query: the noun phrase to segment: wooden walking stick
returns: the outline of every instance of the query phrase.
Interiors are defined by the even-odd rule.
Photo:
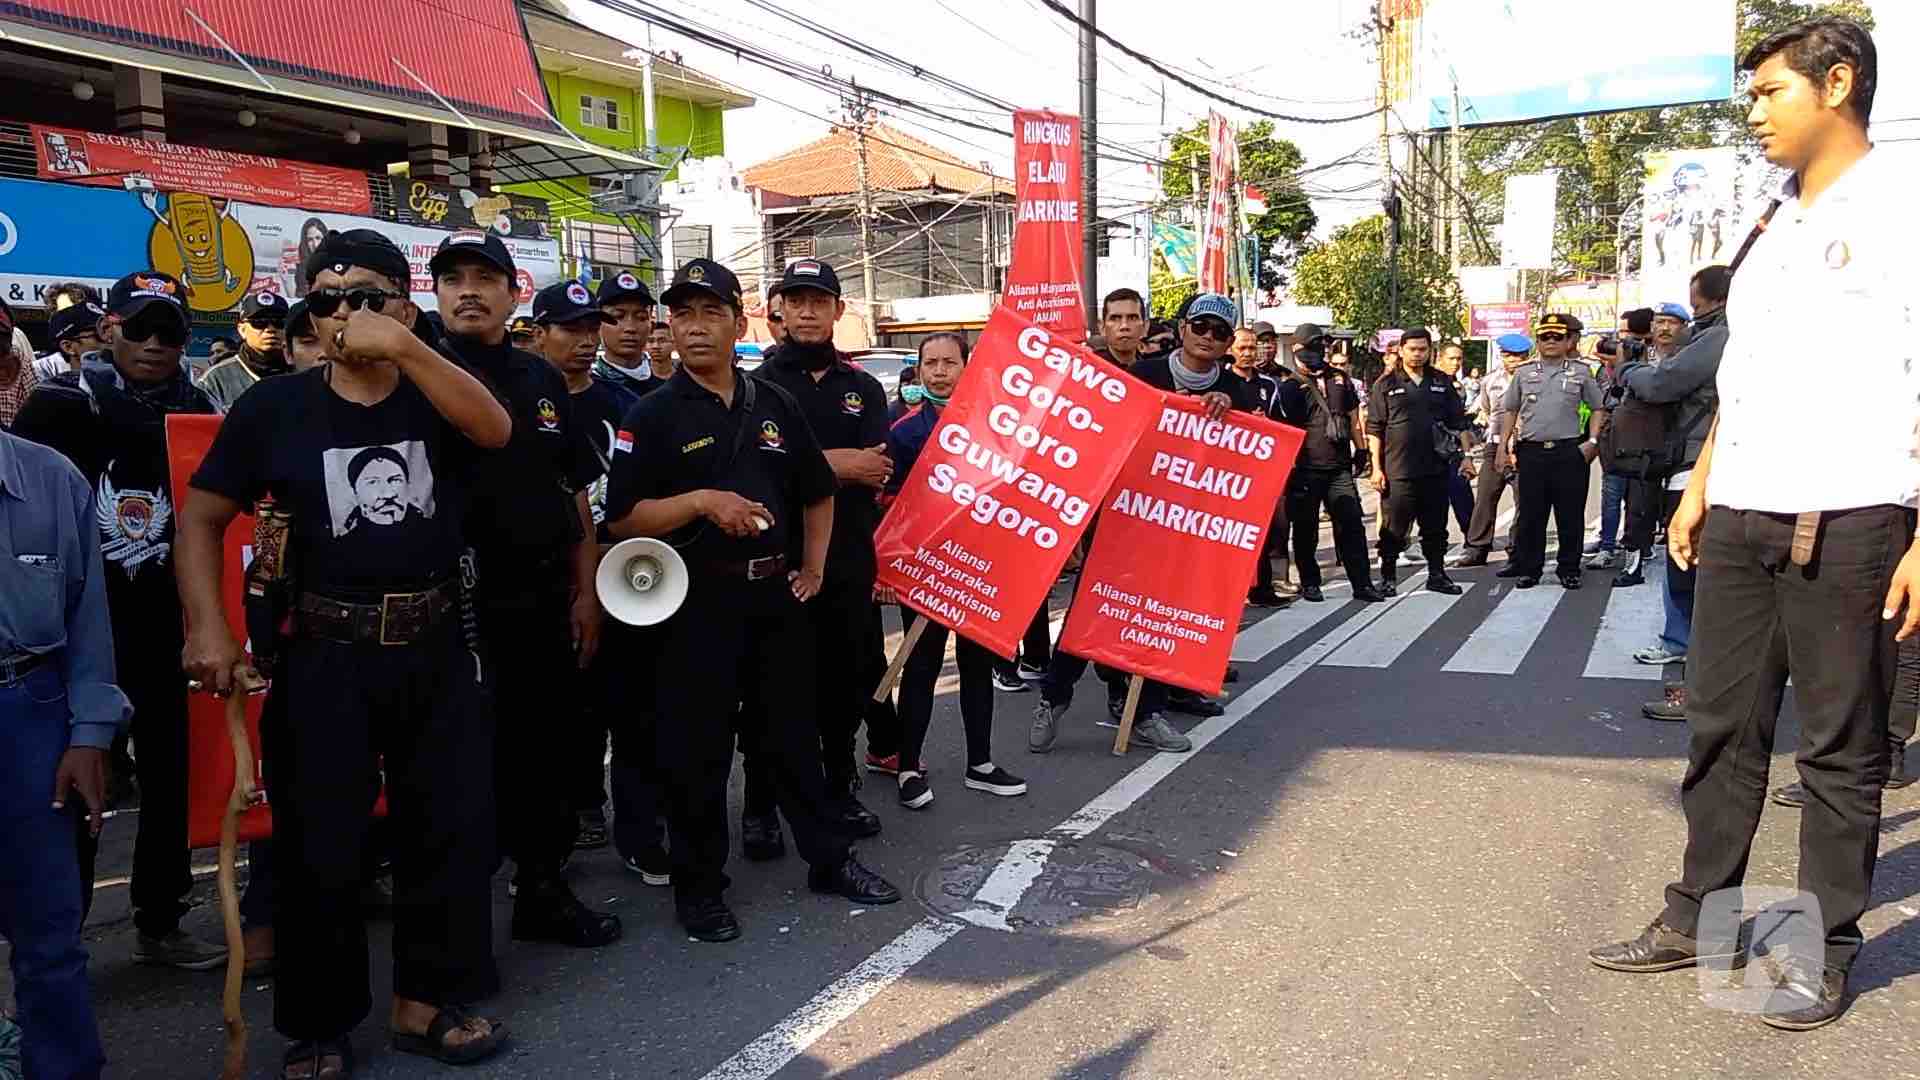
[[[927,620],[924,615],[917,615],[906,630],[901,644],[888,666],[871,699],[876,703],[885,702],[898,681],[907,662],[926,628]]]
[[[1112,751],[1116,756],[1124,756],[1128,749],[1130,737],[1143,685],[1143,676],[1134,674],[1129,677],[1126,699]]]
[[[234,760],[234,781],[222,819],[217,878],[228,950],[227,966],[222,1005],[227,1046],[220,1080],[245,1080],[248,1029],[239,1004],[246,960],[235,875],[239,816],[251,802],[255,793],[254,781],[255,763],[246,723],[246,697],[265,688],[265,681],[250,668],[243,666],[236,670],[233,688],[226,700],[226,724]]]

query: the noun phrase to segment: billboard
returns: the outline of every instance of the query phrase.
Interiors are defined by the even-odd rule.
[[[1646,155],[1641,218],[1641,296],[1646,303],[1687,302],[1690,277],[1699,269],[1731,260],[1749,228],[1738,195],[1736,151],[1729,147],[1658,152]]]
[[[1735,0],[1611,0],[1602,15],[1589,10],[1571,22],[1567,0],[1427,0],[1396,34],[1408,38],[1410,98],[1425,109],[1430,130],[1451,126],[1455,81],[1461,95],[1462,123],[1469,126],[1521,122],[1547,118],[1729,99],[1734,89]]]
[[[1557,190],[1557,173],[1545,172],[1510,176],[1505,183],[1504,220],[1500,229],[1501,266],[1506,268],[1547,269],[1553,266],[1553,243]]]

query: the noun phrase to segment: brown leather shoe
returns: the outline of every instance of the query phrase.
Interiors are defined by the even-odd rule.
[[[1696,939],[1676,931],[1656,918],[1637,938],[1595,947],[1588,952],[1590,962],[1605,969],[1633,973],[1654,973],[1695,966],[1702,960],[1731,960],[1733,968],[1743,966],[1745,954],[1739,951],[1703,957],[1699,955]]]

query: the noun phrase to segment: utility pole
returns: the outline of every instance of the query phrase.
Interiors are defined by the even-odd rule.
[[[1390,95],[1389,76],[1389,24],[1382,5],[1376,3],[1375,14],[1379,61],[1379,90],[1381,107],[1379,141],[1383,186],[1382,208],[1386,218],[1385,229],[1389,291],[1388,317],[1390,322],[1397,325],[1399,321],[1399,279],[1398,256],[1399,228],[1399,202],[1394,179],[1389,122]]]
[[[991,161],[981,161],[981,171],[989,177],[989,194],[986,208],[983,214],[983,232],[982,291],[994,297],[997,291],[995,279],[995,263],[997,252],[996,219],[998,205],[992,172],[993,166]]]
[[[859,253],[862,267],[863,297],[867,307],[868,333],[875,333],[877,304],[872,253],[871,227],[874,214],[868,162],[867,134],[872,122],[872,114],[864,91],[856,86],[847,109],[849,120],[855,135],[857,154],[857,177],[860,189],[859,216]]]
[[[1082,289],[1088,328],[1098,326],[1100,301],[1096,293],[1100,231],[1098,203],[1098,159],[1095,145],[1097,133],[1097,39],[1093,30],[1096,19],[1096,0],[1080,0],[1080,69],[1082,141],[1083,195],[1082,201],[1083,245]]]
[[[1466,210],[1464,194],[1461,189],[1462,121],[1461,100],[1457,75],[1452,83],[1452,106],[1450,142],[1450,192],[1448,202],[1450,224],[1451,264],[1453,274],[1457,279],[1461,269],[1461,235],[1465,221]]]

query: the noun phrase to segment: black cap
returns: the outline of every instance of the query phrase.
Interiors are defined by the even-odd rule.
[[[441,242],[429,265],[429,272],[437,277],[447,265],[462,257],[472,257],[500,269],[511,281],[517,281],[517,272],[511,253],[499,236],[490,230],[463,230],[451,234]]]
[[[1328,336],[1324,328],[1314,323],[1308,322],[1298,324],[1294,329],[1291,336],[1297,344],[1308,344]]]
[[[307,280],[311,281],[324,269],[343,275],[349,267],[358,266],[374,271],[406,287],[412,279],[411,266],[403,252],[390,238],[375,230],[362,228],[343,231],[330,231],[308,259],[304,269]]]
[[[615,303],[638,299],[649,307],[655,306],[655,299],[643,281],[630,270],[624,270],[602,278],[594,301],[597,306],[604,308]]]
[[[306,332],[312,333],[314,329],[306,299],[301,299],[288,306],[284,324],[284,333],[290,338],[302,333],[303,325]]]
[[[99,321],[107,314],[100,305],[90,302],[81,302],[56,311],[48,320],[50,338],[56,344],[88,332],[96,331]]]
[[[248,295],[242,303],[240,315],[242,321],[250,321],[257,315],[264,313],[278,323],[284,323],[289,305],[287,300],[277,293],[263,290]]]
[[[108,291],[105,306],[108,313],[130,319],[150,306],[160,303],[178,315],[184,324],[187,320],[184,288],[179,281],[170,275],[155,270],[146,270],[130,274],[118,280]]]
[[[836,298],[842,297],[842,290],[837,274],[831,265],[816,259],[800,259],[788,264],[779,281],[769,293],[770,297],[797,289],[808,288],[820,290]]]
[[[510,335],[532,335],[537,329],[537,325],[534,319],[528,316],[522,315],[515,317],[508,322],[508,331]]]
[[[567,323],[590,318],[596,322],[605,322],[606,316],[584,284],[577,281],[564,281],[547,286],[535,294],[532,303],[532,320],[538,324]]]
[[[1535,326],[1535,334],[1545,330],[1556,330],[1564,332],[1571,337],[1577,338],[1583,333],[1583,325],[1580,320],[1570,314],[1562,313],[1551,313],[1544,316]]]
[[[703,291],[718,297],[732,305],[737,310],[743,310],[741,287],[735,274],[723,265],[708,259],[694,259],[683,265],[676,274],[672,286],[665,291],[661,299],[670,306],[678,296],[684,296],[689,291]]]

